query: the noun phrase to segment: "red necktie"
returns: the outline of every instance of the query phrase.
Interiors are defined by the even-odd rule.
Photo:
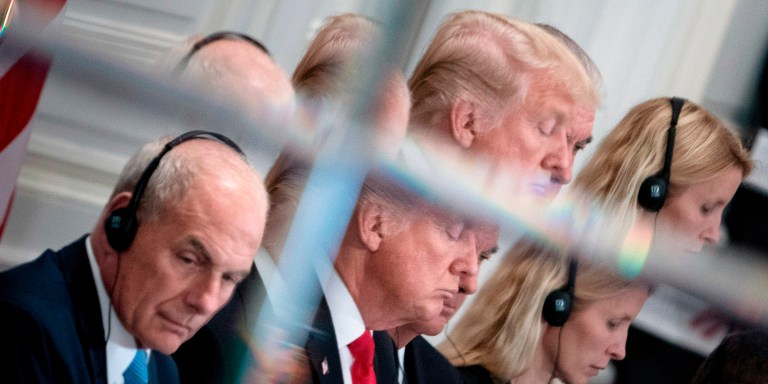
[[[374,341],[370,331],[366,329],[361,336],[348,345],[354,360],[351,368],[352,380],[353,384],[376,384],[376,378],[373,366],[374,350]]]

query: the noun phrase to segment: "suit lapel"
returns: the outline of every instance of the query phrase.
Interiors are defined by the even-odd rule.
[[[324,297],[323,297],[319,305],[318,310],[315,316],[314,327],[309,333],[305,347],[308,359],[311,365],[314,382],[322,384],[337,384],[343,382],[342,370],[339,354],[339,348],[336,341],[336,337],[331,318],[329,309]]]
[[[95,285],[89,263],[85,243],[85,236],[77,241],[60,250],[56,255],[55,260],[63,275],[72,300],[76,325],[91,376],[95,382],[107,382],[106,362],[105,336],[101,318],[101,312]]]
[[[375,331],[373,335],[375,346],[374,368],[376,373],[377,383],[396,383],[397,379],[399,363],[397,355],[397,350],[393,340],[389,336],[386,331]]]

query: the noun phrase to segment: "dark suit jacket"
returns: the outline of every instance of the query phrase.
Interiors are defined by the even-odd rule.
[[[343,383],[342,371],[339,353],[339,348],[336,340],[336,336],[329,309],[326,300],[322,297],[314,319],[313,325],[309,332],[305,345],[305,350],[312,376],[311,383],[322,384],[338,384]]]
[[[470,366],[462,367],[458,367],[458,370],[463,378],[464,382],[467,384],[493,384],[495,383],[493,378],[489,371],[483,367],[479,365],[472,365]]]
[[[48,250],[35,260],[4,272],[0,273],[0,359],[0,377],[4,383],[107,383],[105,340],[98,298],[85,247],[85,236],[57,252]],[[153,350],[149,366],[150,383],[178,383],[178,376],[175,365],[169,357]]]
[[[377,358],[386,359],[381,353],[390,353],[390,359],[395,361],[394,374],[394,380],[379,375],[377,370],[377,383],[382,384],[395,382],[398,370],[403,369],[407,384],[424,384],[431,383],[440,384],[463,383],[462,377],[454,366],[423,337],[417,336],[406,346],[404,360],[404,367],[401,367],[395,352],[396,348],[394,343],[385,331],[376,331],[375,336]],[[385,345],[391,346],[389,351],[385,350]]]
[[[311,366],[312,378],[312,383],[321,384],[338,384],[343,383],[339,353],[339,347],[336,341],[336,336],[327,302],[323,296],[315,316],[313,326],[309,333],[305,346],[308,360]],[[396,370],[392,356],[394,356],[393,343],[382,345],[375,343],[374,369],[377,377],[377,384],[388,384],[396,382]],[[328,369],[323,368],[324,360]],[[378,332],[374,332],[375,341]]]
[[[269,309],[271,305],[268,301],[264,284],[256,269],[252,268],[251,272],[237,288],[231,300],[203,327],[189,340],[183,344],[172,356],[178,366],[181,383],[209,383],[213,384],[240,383],[244,370],[254,368],[255,363],[249,350],[247,340],[263,308]]]

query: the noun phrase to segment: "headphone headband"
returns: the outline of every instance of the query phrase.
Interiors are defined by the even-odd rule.
[[[663,166],[661,171],[654,175],[647,177],[642,183],[638,195],[638,202],[641,207],[651,212],[658,212],[663,206],[667,196],[671,171],[671,164],[673,156],[675,138],[678,120],[685,102],[685,98],[673,97],[669,100],[672,107],[672,112],[670,121],[670,125],[667,131],[667,141]]]
[[[569,259],[568,279],[565,287],[564,288],[566,292],[573,297],[574,292],[575,288],[575,282],[578,263],[577,259],[575,257],[569,256],[570,261]]]
[[[177,65],[174,70],[174,74],[179,75],[188,65],[193,55],[205,46],[216,41],[222,40],[241,41],[248,42],[269,56],[271,56],[271,54],[263,44],[257,40],[243,33],[228,31],[218,31],[207,36],[194,43],[190,50]]]
[[[142,173],[134,187],[128,206],[112,211],[105,221],[105,232],[109,243],[112,248],[118,251],[123,251],[129,248],[135,236],[138,226],[138,222],[136,216],[138,210],[138,206],[151,177],[159,165],[162,158],[173,148],[186,141],[193,139],[205,139],[205,135],[217,140],[231,148],[244,157],[245,156],[240,147],[227,137],[221,134],[213,132],[200,130],[193,130],[182,134],[165,144],[161,150],[149,163]]]
[[[672,114],[667,136],[667,143],[665,153],[664,165],[661,174],[668,182],[671,171],[671,163],[676,133],[676,128],[681,111],[686,99],[674,97],[670,100],[672,107]]]

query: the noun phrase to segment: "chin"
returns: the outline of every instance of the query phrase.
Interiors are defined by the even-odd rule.
[[[183,343],[179,342],[174,342],[176,343],[163,343],[153,348],[152,349],[156,350],[166,355],[170,355],[177,351],[180,346]]]
[[[591,377],[584,376],[578,375],[580,376],[566,378],[558,377],[563,383],[570,384],[587,384],[591,378]]]
[[[153,340],[149,340],[147,343],[142,342],[142,347],[147,348],[158,351],[166,355],[170,355],[175,352],[180,346],[184,342],[189,338],[182,340],[174,335],[172,336],[164,337],[160,337]]]
[[[439,324],[435,322],[430,322],[429,324],[425,324],[423,328],[419,330],[421,334],[427,335],[430,336],[435,336],[439,334],[443,331],[445,324],[445,322],[440,322]]]

